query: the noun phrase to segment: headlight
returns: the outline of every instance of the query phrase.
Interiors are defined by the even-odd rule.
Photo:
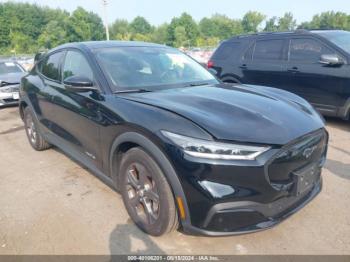
[[[188,137],[176,134],[166,131],[161,131],[163,135],[169,139],[175,144],[183,149],[184,153],[191,156],[200,158],[211,159],[234,160],[254,160],[260,155],[270,149],[270,147],[263,147],[233,144],[216,142],[205,140]]]

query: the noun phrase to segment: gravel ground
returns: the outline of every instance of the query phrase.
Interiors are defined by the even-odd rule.
[[[189,236],[178,232],[159,238],[149,237],[137,229],[130,220],[125,210],[120,196],[82,167],[55,148],[44,152],[35,152],[29,145],[16,107],[0,109],[0,254],[173,254],[288,254],[350,254],[350,122],[328,118],[327,128],[330,133],[330,145],[328,159],[323,172],[324,188],[318,197],[304,208],[281,224],[269,230],[257,233],[239,236],[210,238]]]

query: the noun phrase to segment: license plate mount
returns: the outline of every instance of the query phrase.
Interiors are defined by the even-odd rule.
[[[319,170],[318,166],[315,164],[312,165],[302,169],[295,172],[294,173],[296,180],[296,189],[295,191],[296,195],[300,195],[304,193],[313,187],[318,178],[320,173]]]

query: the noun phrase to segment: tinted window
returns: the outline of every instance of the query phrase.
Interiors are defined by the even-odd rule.
[[[66,55],[65,61],[63,69],[63,79],[66,79],[67,77],[74,76],[83,76],[88,78],[93,81],[93,75],[92,70],[89,65],[85,57],[80,52],[74,51],[68,51]]]
[[[238,42],[231,42],[229,43],[223,43],[218,49],[213,57],[214,59],[218,59],[222,60],[226,59],[232,55],[236,58],[239,53],[241,44]]]
[[[60,80],[60,64],[63,53],[64,52],[60,52],[51,55],[44,59],[39,65],[39,69],[44,76],[53,80]]]
[[[244,60],[252,60],[253,52],[254,48],[254,44],[250,46],[248,50],[247,49],[243,57]]]
[[[22,68],[20,66],[13,62],[3,62],[5,63],[0,63],[0,74],[17,73],[23,72]]]
[[[283,40],[262,40],[256,42],[254,54],[253,59],[256,60],[280,60],[282,59],[283,49]]]
[[[313,39],[292,39],[290,45],[290,51],[289,60],[292,61],[303,61],[307,62],[314,63],[319,61],[322,54],[330,54],[334,53],[328,48],[319,42]]]
[[[350,53],[350,32],[346,31],[314,31],[314,33],[318,34],[326,38],[330,41],[337,45],[344,50],[349,53]]]

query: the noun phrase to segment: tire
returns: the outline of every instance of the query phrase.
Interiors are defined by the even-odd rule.
[[[120,170],[120,186],[123,201],[129,215],[136,225],[143,231],[154,236],[161,236],[178,228],[178,216],[171,188],[159,166],[152,157],[139,147],[131,149],[125,153],[121,161]]]
[[[40,133],[37,122],[36,123],[33,113],[27,106],[24,110],[24,121],[25,129],[28,140],[30,144],[35,150],[40,151],[46,150],[50,148],[51,146],[42,136]]]

